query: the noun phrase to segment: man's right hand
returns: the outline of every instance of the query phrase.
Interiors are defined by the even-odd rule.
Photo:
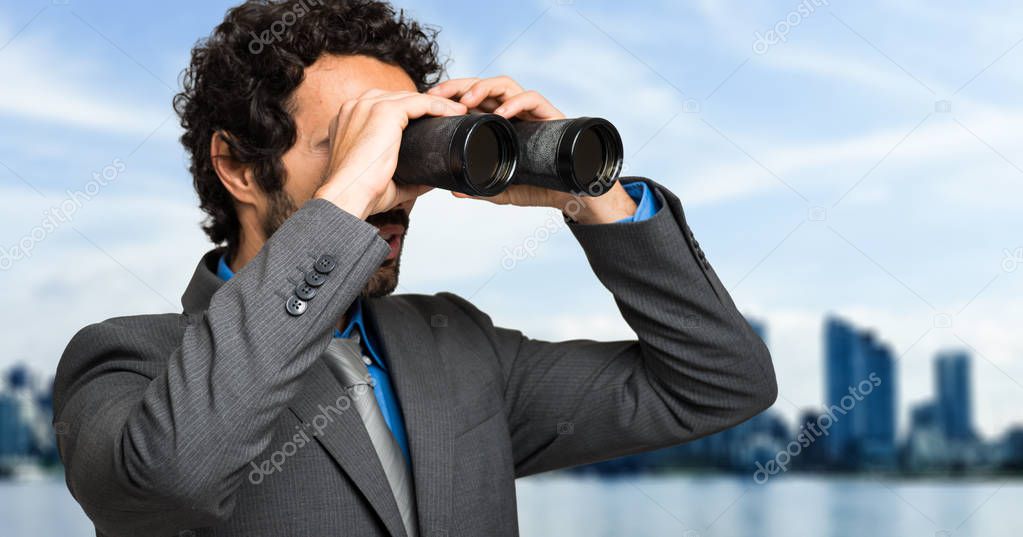
[[[428,191],[431,187],[416,185],[399,185],[393,182],[403,130],[411,120],[428,115],[439,116],[453,116],[467,113],[466,105],[441,97],[411,92],[387,92],[380,90],[369,90],[358,98],[345,102],[330,126],[331,154],[324,183],[313,196],[328,200],[344,210],[362,219],[377,213],[385,212]]]

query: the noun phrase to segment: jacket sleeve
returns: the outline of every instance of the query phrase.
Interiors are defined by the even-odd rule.
[[[388,249],[372,226],[323,200],[313,200],[302,207],[271,237],[257,256],[214,294],[207,311],[155,325],[151,317],[115,319],[87,327],[74,336],[60,362],[55,390],[55,421],[59,426],[58,445],[69,489],[102,534],[111,535],[166,535],[227,519],[234,507],[234,493],[246,474],[248,464],[268,447],[274,422],[300,388],[300,378],[327,346],[334,325],[387,255]],[[337,260],[302,315],[289,315],[285,305],[295,286],[324,254]]]
[[[647,181],[661,201],[661,209],[648,220],[597,225],[570,225],[599,281],[612,293],[624,319],[638,336],[638,341],[601,342],[581,340],[554,343],[530,339],[518,331],[492,327],[489,317],[477,311],[476,318],[494,345],[504,379],[504,399],[518,477],[683,443],[736,425],[770,406],[776,400],[776,382],[769,351],[738,311],[706,259],[686,223],[679,200],[664,188]],[[462,308],[473,307],[462,300]]]

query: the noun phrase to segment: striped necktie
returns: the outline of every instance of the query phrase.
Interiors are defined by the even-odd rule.
[[[363,359],[358,333],[348,338],[333,338],[324,355],[325,361],[349,394],[352,405],[360,415],[377,454],[394,496],[407,533],[409,537],[418,537],[418,527],[416,515],[416,506],[411,473],[402,451],[389,428],[379,407],[372,387],[374,382]]]

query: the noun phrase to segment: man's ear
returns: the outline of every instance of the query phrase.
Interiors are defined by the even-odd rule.
[[[228,141],[230,135],[222,131],[216,131],[211,138],[211,146],[210,151],[212,164],[221,182],[238,203],[257,206],[260,199],[260,190],[255,181],[252,167],[235,159],[231,151]]]

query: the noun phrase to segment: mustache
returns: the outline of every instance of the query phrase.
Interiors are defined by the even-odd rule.
[[[397,224],[402,226],[407,230],[409,223],[409,213],[403,209],[397,208],[386,212],[374,214],[366,218],[366,222],[375,226],[381,226],[391,224]]]

